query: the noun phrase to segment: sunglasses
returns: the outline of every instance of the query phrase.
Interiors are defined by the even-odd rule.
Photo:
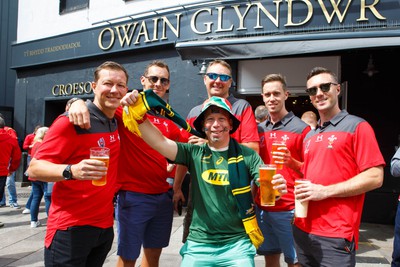
[[[170,81],[170,80],[166,78],[162,78],[155,76],[145,76],[145,78],[146,78],[153,84],[157,83],[158,81],[159,80],[160,80],[162,85],[165,86],[169,85]]]
[[[206,76],[212,80],[217,80],[218,78],[219,77],[222,82],[225,82],[229,80],[230,78],[231,80],[231,76],[224,74],[208,73],[206,73]]]
[[[323,93],[328,92],[330,90],[330,86],[333,85],[338,85],[337,83],[329,82],[330,83],[325,83],[321,84],[318,86],[308,88],[305,90],[308,95],[311,96],[315,96],[317,93],[318,88],[320,88]]]

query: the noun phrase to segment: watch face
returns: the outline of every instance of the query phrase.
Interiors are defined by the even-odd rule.
[[[63,172],[63,177],[67,180],[72,179],[72,175],[70,170],[71,166],[72,165],[68,165]]]

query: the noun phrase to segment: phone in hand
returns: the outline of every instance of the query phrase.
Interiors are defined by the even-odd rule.
[[[179,200],[178,203],[177,207],[178,215],[181,216],[182,214],[182,200]]]

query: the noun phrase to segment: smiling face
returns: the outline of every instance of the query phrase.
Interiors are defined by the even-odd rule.
[[[204,118],[205,118],[203,123],[204,127],[204,131],[206,134],[207,138],[212,145],[216,145],[214,144],[219,143],[224,146],[229,140],[229,133],[232,129],[232,120],[230,117],[230,113],[227,111],[215,106],[211,106],[205,111]]]
[[[232,82],[232,78],[231,78],[226,81],[222,81],[220,77],[217,77],[216,80],[211,79],[211,78],[206,75],[204,75],[204,83],[206,87],[208,95],[209,98],[213,96],[219,96],[217,97],[227,98],[229,95],[229,89],[231,86]],[[207,73],[213,73],[221,75],[222,74],[231,76],[231,72],[228,66],[224,66],[224,64],[218,63],[212,63],[208,66],[207,70]]]
[[[322,114],[326,114],[330,117],[334,115],[340,111],[338,102],[338,98],[340,93],[340,84],[337,84],[337,81],[330,74],[326,73],[323,73],[313,76],[307,80],[307,88],[311,88],[316,87],[317,89],[315,95],[310,95],[310,99],[314,107]],[[330,86],[328,91],[324,92],[320,89],[321,84],[326,84],[328,83],[332,83]]]
[[[167,68],[162,67],[155,65],[153,65],[148,68],[143,76],[141,76],[141,84],[143,85],[143,89],[145,90],[152,89],[159,97],[164,98],[165,95],[167,91],[170,87],[169,74],[169,72]]]
[[[114,116],[115,110],[119,107],[121,98],[127,93],[128,89],[127,84],[128,78],[126,74],[123,70],[107,68],[103,68],[97,72],[97,81],[92,82],[92,87],[95,97],[93,102],[108,118],[112,118]]]
[[[268,109],[269,114],[274,115],[278,114],[282,112],[286,112],[285,103],[285,102],[288,97],[288,92],[284,90],[281,82],[279,81],[273,81],[265,83],[262,89],[263,93],[262,94],[263,100],[267,109]]]

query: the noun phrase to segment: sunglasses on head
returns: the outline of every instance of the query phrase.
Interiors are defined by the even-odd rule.
[[[165,86],[167,86],[170,82],[170,80],[166,78],[162,78],[155,76],[144,76],[153,84],[154,84],[158,82],[158,80],[160,80],[162,85]]]
[[[208,73],[205,74],[212,80],[217,80],[218,78],[219,77],[222,82],[225,82],[229,80],[230,78],[231,80],[231,76],[224,74]]]
[[[318,86],[316,86],[308,88],[305,90],[308,95],[311,96],[315,96],[317,93],[318,88],[320,88],[323,93],[328,92],[330,90],[330,86],[333,85],[338,85],[337,83],[329,82],[330,83],[325,83],[321,84]]]

